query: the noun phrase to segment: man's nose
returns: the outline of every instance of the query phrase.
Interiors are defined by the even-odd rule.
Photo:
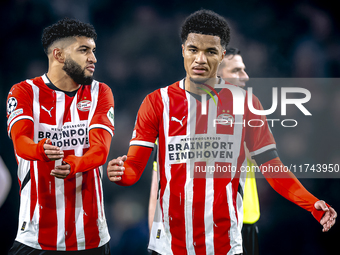
[[[207,60],[205,53],[203,51],[199,51],[196,56],[196,60],[195,58],[196,63],[200,64],[204,64],[208,61]]]
[[[240,80],[244,81],[248,81],[249,80],[249,76],[247,74],[243,69],[240,74]]]
[[[96,63],[97,61],[96,57],[95,56],[94,52],[91,52],[89,56],[88,57],[88,61],[92,63]]]

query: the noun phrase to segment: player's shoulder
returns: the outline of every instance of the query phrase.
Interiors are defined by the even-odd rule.
[[[249,93],[248,88],[240,87],[238,86],[225,81],[225,84],[222,84],[226,86],[221,89],[222,94],[223,93],[230,93],[230,91],[232,91],[234,95],[238,97],[241,95],[242,95],[242,98],[245,98],[247,102],[247,99],[250,95],[251,96],[253,101],[255,102],[259,102],[259,100],[257,96],[253,94],[251,89],[251,93]]]
[[[110,88],[106,83],[95,80],[94,80],[92,84],[93,85],[98,84],[98,86],[106,89],[110,89]]]
[[[112,90],[106,83],[97,81],[95,80],[94,79],[91,85],[91,89],[93,90],[97,88],[98,89],[100,94],[106,94],[108,93],[112,94]]]
[[[180,86],[180,81],[176,81],[176,82],[170,85],[163,87],[160,88],[154,91],[147,95],[147,97],[153,98],[157,97],[155,98],[160,98],[162,93],[162,91],[167,91],[171,88],[172,89],[176,89],[180,90],[181,89]]]
[[[12,95],[20,93],[30,93],[32,90],[32,85],[39,86],[43,85],[43,81],[41,77],[34,77],[36,78],[28,79],[24,80],[17,83],[12,86],[9,92],[9,96]]]

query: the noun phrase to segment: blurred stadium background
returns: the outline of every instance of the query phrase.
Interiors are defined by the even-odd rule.
[[[97,47],[97,60],[95,78],[106,83],[111,87],[115,97],[115,136],[112,142],[109,159],[126,153],[138,107],[145,96],[157,88],[165,86],[183,78],[185,74],[183,67],[179,35],[179,28],[186,15],[201,8],[211,9],[226,17],[231,26],[231,46],[240,49],[250,77],[265,78],[319,78],[340,77],[340,20],[336,1],[298,1],[290,0],[200,1],[158,1],[64,0],[44,1],[13,0],[0,2],[1,49],[0,88],[0,130],[1,138],[0,153],[12,176],[12,187],[6,200],[0,208],[0,254],[5,254],[16,236],[19,201],[19,186],[17,182],[13,145],[6,132],[6,98],[11,86],[20,81],[38,76],[47,71],[47,61],[40,42],[42,28],[66,16],[94,24],[98,34]],[[264,179],[258,179],[261,214],[259,225],[260,254],[336,254],[340,232],[339,222],[329,233],[322,233],[321,228],[310,214],[281,197],[273,190]],[[337,133],[340,129],[339,112],[340,86],[335,83],[324,87],[313,87],[312,98],[317,98],[317,106],[313,112],[313,122],[306,124],[296,131],[279,128],[272,129],[277,142],[280,155],[284,163],[298,164],[307,162],[322,163],[340,163],[340,137]],[[108,224],[110,229],[112,254],[147,254],[148,231],[147,226],[147,209],[152,171],[149,167],[144,173],[140,181],[132,187],[120,187],[109,182],[104,173],[104,195]],[[306,188],[319,198],[325,200],[340,212],[339,179],[300,179]],[[261,100],[266,100],[266,96],[255,91]]]

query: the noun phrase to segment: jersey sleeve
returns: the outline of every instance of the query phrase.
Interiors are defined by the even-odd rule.
[[[158,90],[147,96],[142,103],[138,112],[135,125],[133,132],[132,138],[130,142],[130,146],[133,145],[143,146],[153,148],[155,144],[156,139],[159,133],[159,128],[161,116],[160,116],[162,111],[161,107],[160,95],[158,95]]]
[[[7,98],[7,129],[8,135],[11,139],[11,130],[13,126],[17,121],[25,119],[30,120],[34,123],[33,114],[33,101],[32,103],[33,93],[32,88],[26,82],[22,82],[13,86],[10,91]]]
[[[100,85],[97,106],[95,112],[91,120],[89,127],[89,131],[92,129],[96,128],[100,128],[105,130],[109,132],[113,137],[114,133],[114,102],[113,95],[111,90],[106,84],[102,83],[100,83]]]
[[[260,168],[264,176],[273,189],[281,195],[290,201],[296,204],[302,208],[312,213],[312,214],[317,221],[320,222],[325,212],[322,210],[317,210],[314,205],[319,199],[314,196],[309,192],[305,188],[295,176],[294,174],[286,169],[282,163],[279,158],[275,158],[261,165]],[[282,169],[279,171],[272,171],[269,169]]]
[[[33,141],[34,126],[33,122],[27,119],[23,119],[15,123],[14,122],[11,132],[11,136],[16,154],[22,158],[26,160],[36,161],[42,161],[49,162],[50,160],[46,155],[43,146],[47,138],[42,139],[38,144]]]
[[[257,115],[251,112],[247,106],[246,109],[246,115],[245,120],[246,132],[245,139],[247,147],[249,150],[250,154],[253,158],[263,153],[271,150],[276,149],[276,144],[274,138],[270,129],[268,123],[267,119],[265,115]],[[253,103],[253,107],[257,110],[264,110],[260,102],[257,97],[253,95],[252,99]],[[246,103],[248,100],[248,93],[246,97]]]
[[[130,186],[136,183],[140,178],[147,164],[147,163],[152,151],[152,148],[145,146],[130,146],[127,155],[127,159],[124,163],[125,170],[121,180],[116,182],[115,183],[122,186]]]
[[[88,171],[98,167],[104,165],[107,159],[111,143],[111,135],[103,129],[99,128],[97,129],[93,129],[89,132],[89,136],[90,146],[89,150],[82,156],[69,155],[62,160],[71,165],[71,171],[70,175],[74,175],[75,173]]]

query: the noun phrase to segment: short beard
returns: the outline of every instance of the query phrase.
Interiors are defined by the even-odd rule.
[[[71,58],[67,58],[64,63],[63,69],[67,74],[69,76],[78,84],[85,85],[89,85],[91,84],[93,80],[93,76],[86,76],[85,73],[85,68],[83,69],[82,70],[81,66],[72,59]]]
[[[195,79],[191,77],[189,78],[192,83],[197,84],[203,84],[205,83],[210,79],[212,78],[195,78]]]

